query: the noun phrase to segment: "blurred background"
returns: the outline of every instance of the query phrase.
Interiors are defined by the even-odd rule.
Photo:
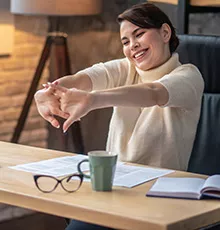
[[[19,15],[10,13],[10,1],[6,0],[1,0],[0,3],[0,141],[10,142],[12,137],[28,91],[42,51],[48,30],[49,25],[47,16],[27,15]],[[103,0],[103,8],[101,14],[90,16],[68,16],[60,18],[60,29],[68,34],[67,42],[69,51],[71,70],[72,74],[93,64],[123,57],[119,31],[119,26],[116,21],[117,15],[129,7],[137,3],[146,2],[135,0]],[[54,135],[55,129],[46,123],[40,116],[33,101],[31,107],[30,112],[26,120],[24,128],[19,139],[18,143],[26,145],[53,149],[66,150],[62,143],[58,142]],[[80,128],[82,135],[83,148],[83,153],[96,149],[104,149],[107,137],[108,125],[112,110],[110,109],[102,109],[90,113],[80,121]],[[197,13],[189,15],[189,34],[220,35],[220,13]],[[5,230],[14,228],[19,229],[27,229],[28,223],[39,223],[31,228],[40,230],[47,229],[59,229],[59,227],[64,225],[63,219],[56,219],[48,215],[36,214],[27,219],[12,220],[16,222],[8,222],[0,223],[0,228]],[[42,88],[41,84],[46,82],[54,76],[57,67],[55,64],[55,51],[52,49],[50,57],[47,62],[43,71],[38,88]],[[30,212],[25,210],[7,206],[0,206],[1,220],[7,220],[13,217],[20,217]],[[177,24],[177,6],[163,3],[157,3],[155,4],[167,13],[175,27]],[[74,147],[70,146],[68,150],[74,153]],[[74,141],[70,135],[68,144]]]
[[[2,0],[0,4],[1,12],[6,12],[7,14],[1,13],[0,20],[0,32],[2,43],[7,41],[8,45],[8,54],[0,50],[0,140],[10,142],[29,87],[40,56],[48,29],[48,21],[46,16],[12,15],[9,10],[10,6],[10,2],[6,0]],[[104,0],[102,14],[91,16],[69,16],[60,18],[60,28],[68,34],[68,44],[71,68],[71,72],[74,73],[95,63],[123,57],[119,33],[119,27],[116,21],[117,15],[127,8],[134,4],[146,1],[130,0]],[[104,109],[106,110],[92,112],[82,120],[81,124],[84,146],[84,152],[93,149],[104,149],[107,135],[108,123],[111,113],[111,109]],[[46,122],[39,115],[33,102],[31,109],[20,138],[19,143],[32,146],[47,147],[53,148],[63,150],[62,146],[57,146],[53,137],[48,140],[48,130]],[[219,25],[220,21],[220,13],[208,13],[204,14],[190,14],[189,34],[203,34],[220,35]],[[172,22],[176,27],[177,15],[177,6],[163,3],[155,3],[168,14]],[[47,63],[42,75],[38,89],[41,88],[41,84],[47,82],[54,70],[53,57],[52,51],[51,58]],[[96,135],[91,135],[91,132],[96,128]],[[8,24],[12,27],[8,32],[7,28]]]

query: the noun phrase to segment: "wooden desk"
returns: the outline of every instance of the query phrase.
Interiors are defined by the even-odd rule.
[[[195,200],[173,199],[145,197],[145,194],[154,182],[152,181],[130,189],[115,186],[112,192],[96,192],[91,190],[90,184],[85,182],[77,192],[73,193],[67,193],[59,189],[52,193],[48,194],[41,193],[35,186],[33,181],[32,174],[10,169],[7,166],[37,161],[61,156],[70,155],[70,154],[62,152],[37,148],[2,142],[0,142],[0,202],[30,209],[55,215],[82,220],[119,229],[136,230],[144,230],[148,229],[161,230],[170,229],[168,230],[195,229],[220,221],[220,200]],[[195,174],[180,172],[176,172],[169,175],[178,177],[187,176],[195,176]]]

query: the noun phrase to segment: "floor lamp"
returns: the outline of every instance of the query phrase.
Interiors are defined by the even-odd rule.
[[[59,20],[60,16],[87,15],[92,15],[100,13],[101,9],[101,0],[54,0],[50,1],[40,0],[11,0],[11,12],[15,14],[32,15],[45,15],[49,16],[49,28],[48,33],[43,50],[30,87],[23,107],[13,134],[11,141],[13,144],[18,142],[26,120],[35,93],[47,60],[49,58],[52,47],[55,48],[55,57],[57,72],[59,77],[66,75],[71,74],[70,63],[67,45],[67,34],[59,31]],[[53,133],[57,132],[55,135],[55,140],[60,139],[61,144],[61,148],[56,148],[56,149],[68,151],[83,152],[83,144],[80,126],[80,122],[76,122],[73,126],[67,133],[67,135],[63,135],[61,130],[53,130]],[[74,149],[70,149],[68,146],[68,135],[74,142]]]

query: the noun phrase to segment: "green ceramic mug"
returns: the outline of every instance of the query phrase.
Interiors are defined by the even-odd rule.
[[[92,189],[96,191],[111,191],[116,167],[117,159],[117,154],[106,151],[102,151],[98,150],[96,151],[92,151],[88,152],[88,159],[83,160],[79,162],[77,167],[79,172],[79,173],[83,174],[86,178],[91,178]],[[90,175],[83,173],[81,169],[81,164],[85,162],[89,162],[90,170]]]

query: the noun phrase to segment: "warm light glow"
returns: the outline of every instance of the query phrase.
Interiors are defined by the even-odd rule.
[[[7,24],[0,24],[0,55],[6,55],[11,54],[13,50],[14,36],[14,29],[13,25]],[[7,37],[5,36],[6,34],[7,36]]]
[[[102,6],[102,0],[11,0],[11,12],[17,14],[39,15],[55,15],[53,16],[59,15],[63,16],[78,15],[89,15],[98,14],[101,12]]]
[[[14,23],[13,16],[9,11],[9,4],[7,4],[7,1],[9,0],[5,0],[3,1],[1,0],[0,7],[0,55],[8,55],[12,54],[14,41]]]

